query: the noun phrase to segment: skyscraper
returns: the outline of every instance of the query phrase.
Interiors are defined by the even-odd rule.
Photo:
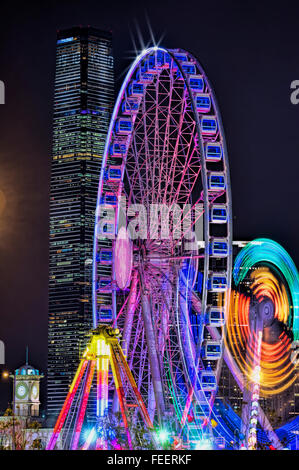
[[[113,59],[111,49],[112,33],[92,28],[75,27],[71,29],[58,32],[57,38],[52,160],[51,169],[49,254],[49,319],[48,342],[47,405],[49,416],[56,417],[62,406],[75,371],[78,365],[79,357],[86,341],[86,333],[92,325],[91,279],[94,224],[98,183],[104,146],[114,99],[114,80]]]

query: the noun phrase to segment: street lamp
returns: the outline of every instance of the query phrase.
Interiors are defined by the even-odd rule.
[[[5,379],[9,378],[9,372],[7,371],[3,371],[2,374],[2,378]]]

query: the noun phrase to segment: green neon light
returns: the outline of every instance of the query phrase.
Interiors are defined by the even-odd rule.
[[[292,300],[292,307],[293,313],[290,317],[292,322],[291,327],[292,327],[295,341],[299,341],[299,275],[296,267],[292,259],[285,249],[279,244],[272,240],[264,238],[260,238],[248,243],[240,252],[236,258],[233,271],[233,276],[235,284],[238,285],[246,276],[249,269],[258,263],[266,262],[274,265],[281,273],[284,277],[288,285]]]

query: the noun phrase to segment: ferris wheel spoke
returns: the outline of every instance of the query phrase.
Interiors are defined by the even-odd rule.
[[[173,184],[174,180],[174,177],[176,169],[178,154],[178,150],[180,135],[182,131],[183,121],[184,123],[185,109],[185,91],[184,93],[182,101],[181,99],[180,108],[180,116],[178,126],[175,122],[174,129],[176,141],[173,150],[172,154],[173,158],[172,158],[168,174],[166,181],[166,189],[171,188],[172,191],[174,188]],[[166,193],[165,196],[163,197],[166,197]]]
[[[138,274],[137,270],[133,271],[130,289],[130,293],[128,297],[128,301],[127,303],[125,320],[123,330],[122,339],[124,343],[126,350],[128,350],[128,346],[130,341],[133,323],[135,313],[138,306],[139,296],[137,291],[138,281]]]
[[[163,424],[165,413],[165,405],[162,382],[159,359],[156,345],[158,345],[156,341],[151,313],[150,299],[148,293],[141,292],[142,311],[145,333],[147,341],[149,360],[154,392],[155,396],[158,419],[160,426],[164,425]]]
[[[165,132],[165,136],[163,144],[163,148],[162,155],[164,155],[167,160],[166,163],[167,168],[169,164],[169,155],[170,135],[170,131],[171,111],[171,106],[173,90],[173,76],[170,76],[170,81],[168,95],[168,106],[166,120]],[[163,201],[164,203],[164,198]]]

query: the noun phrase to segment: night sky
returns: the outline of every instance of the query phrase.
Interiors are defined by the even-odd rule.
[[[169,1],[157,0],[141,1],[79,1],[23,2],[22,7],[13,2],[2,2],[0,16],[0,78],[6,85],[6,105],[0,105],[0,338],[6,344],[6,369],[12,370],[25,362],[25,346],[29,344],[29,362],[45,373],[47,356],[48,210],[50,172],[52,107],[54,86],[56,30],[78,25],[89,25],[113,31],[114,53],[116,68],[116,89],[120,86],[124,71],[134,56],[134,49],[130,33],[138,40],[138,27],[146,44],[150,39],[147,17],[157,40],[164,36],[161,45],[171,48],[184,48],[195,54],[203,65],[214,87],[222,115],[228,147],[232,186],[234,223],[234,239],[251,239],[262,236],[273,238],[287,249],[299,267],[298,229],[299,169],[299,105],[295,106],[290,103],[290,83],[299,78],[299,4],[294,2],[212,1]],[[5,409],[8,399],[8,385],[0,381],[0,410]]]

